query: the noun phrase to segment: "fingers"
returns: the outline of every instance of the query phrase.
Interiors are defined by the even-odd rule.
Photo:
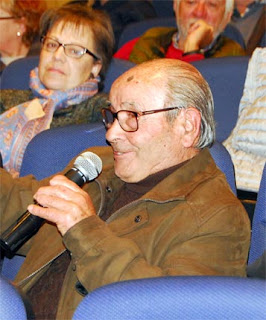
[[[184,43],[184,52],[188,52],[198,50],[206,47],[212,43],[213,39],[213,27],[202,20],[198,20],[192,24],[191,25],[189,29],[188,35]]]
[[[50,186],[41,187],[34,196],[34,198],[39,205],[30,205],[28,208],[29,212],[35,215],[39,216],[56,224],[61,234],[63,234],[76,223],[85,218],[95,214],[95,210],[89,195],[73,182],[64,176],[59,176],[59,175],[50,180]]]

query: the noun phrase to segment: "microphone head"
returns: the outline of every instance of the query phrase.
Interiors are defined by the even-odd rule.
[[[99,156],[91,152],[85,152],[78,156],[74,163],[74,165],[77,169],[81,171],[84,176],[86,177],[87,181],[89,181],[93,180],[101,173],[102,169],[102,161]]]

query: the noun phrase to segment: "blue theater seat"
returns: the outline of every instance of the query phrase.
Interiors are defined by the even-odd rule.
[[[1,76],[0,87],[2,89],[19,89],[24,90],[29,89],[29,75],[31,70],[38,66],[39,60],[39,56],[31,56],[33,57],[28,57],[16,60],[7,66],[3,71]],[[104,87],[103,91],[108,93],[110,89],[111,85],[116,78],[130,68],[135,65],[134,63],[124,60],[113,58],[111,62],[107,71],[104,83]]]
[[[118,48],[120,48],[126,43],[131,40],[140,36],[144,33],[149,29],[155,27],[176,27],[176,21],[175,17],[171,17],[163,15],[157,18],[154,18],[132,23],[126,26],[119,39]],[[225,36],[235,41],[240,44],[245,49],[245,42],[241,33],[235,26],[229,23],[226,27],[223,33]]]
[[[30,318],[28,317],[26,307],[22,298],[22,297],[19,292],[15,287],[9,280],[2,276],[0,276],[0,319],[3,320],[29,320]]]
[[[95,290],[86,296],[81,302],[74,313],[73,320],[107,320],[111,319],[120,320],[160,320],[158,319],[173,320],[179,319],[186,320],[259,320],[265,319],[265,281],[255,279],[232,277],[190,276],[174,276],[170,277],[153,278],[120,282],[104,286]]]
[[[252,222],[252,229],[251,244],[249,253],[248,264],[248,272],[249,276],[254,277],[258,276],[266,278],[266,164],[265,164],[258,193],[254,214]]]
[[[239,105],[243,92],[247,69],[249,60],[249,56],[244,56],[242,57],[225,57],[208,59],[192,62],[193,65],[198,69],[209,84],[214,98],[214,116],[216,123],[216,139],[221,142],[228,138],[236,123],[238,118],[238,113]]]

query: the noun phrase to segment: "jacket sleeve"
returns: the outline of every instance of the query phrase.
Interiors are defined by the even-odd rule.
[[[163,27],[156,27],[150,29],[143,34],[138,40],[135,44],[130,54],[129,60],[134,63],[138,64],[152,59],[160,58],[164,58],[168,47],[171,43],[173,34],[176,30],[175,28]]]
[[[76,272],[79,282],[89,291],[106,284],[125,280],[173,275],[214,275],[245,276],[245,270],[249,241],[249,221],[241,206],[234,205],[223,208],[213,214],[211,218],[200,225],[192,217],[194,213],[188,208],[188,215],[185,224],[180,227],[179,218],[175,221],[171,220],[161,223],[162,227],[152,234],[152,244],[146,251],[140,248],[142,244],[137,241],[149,241],[144,234],[132,238],[119,236],[112,231],[108,225],[95,216],[83,220],[68,231],[64,237],[64,242],[67,248],[71,251],[73,262],[76,266]]]

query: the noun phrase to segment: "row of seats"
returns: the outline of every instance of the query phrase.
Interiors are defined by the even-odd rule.
[[[148,19],[143,21],[132,23],[126,26],[119,39],[118,48],[120,48],[127,42],[142,35],[145,31],[151,28],[156,27],[176,27],[176,17],[160,17],[156,18]],[[229,23],[226,27],[223,33],[225,36],[235,41],[241,45],[245,50],[245,43],[241,33],[235,26]]]
[[[23,58],[16,60],[7,66],[3,71],[0,78],[0,89],[16,89],[25,90],[29,89],[29,76],[31,70],[38,66],[39,62],[39,56],[28,56],[30,57]],[[118,59],[112,59],[108,70],[106,76],[104,83],[104,87],[103,91],[108,93],[110,91],[111,85],[116,78],[127,70],[135,65],[135,64],[129,61]]]
[[[238,117],[238,106],[243,93],[243,89],[248,65],[249,56],[243,57],[233,57],[215,58],[193,62],[192,64],[201,72],[209,84],[213,94],[215,109],[215,120],[217,124],[216,133],[216,137],[217,141],[222,142],[228,137],[235,125]],[[5,68],[1,76],[0,89],[28,89],[29,77],[29,72],[38,65],[39,57],[29,57],[15,61]],[[104,92],[109,92],[112,83],[118,76],[135,65],[129,61],[113,58],[106,75]]]
[[[161,278],[137,280],[116,283],[97,289],[83,300],[77,310],[73,319],[124,319],[126,314],[127,319],[177,319],[179,314],[182,319],[251,319],[261,319],[263,315],[265,292],[265,284],[262,280],[227,277],[165,277]],[[235,125],[238,114],[238,106],[242,94],[248,62],[248,57],[227,57],[200,61],[192,63],[198,68],[209,83],[214,96],[215,108],[215,117],[217,124],[217,143],[211,148],[211,152],[217,164],[225,174],[233,192],[236,192],[233,167],[229,154],[220,142],[226,139]],[[64,168],[68,161],[88,147],[96,145],[106,145],[105,130],[101,123],[78,125],[47,130],[37,135],[29,144],[25,153],[20,174],[22,176],[30,173],[35,175],[37,179],[41,179],[59,171]],[[24,258],[16,255],[12,260],[4,259],[0,284],[1,288],[8,288],[1,291],[0,304],[0,312],[10,311],[10,304],[6,307],[6,290],[11,290],[10,296],[16,295],[16,306],[12,306],[12,317],[18,311],[17,319],[26,319],[27,310],[17,291],[15,291],[9,280],[14,278],[16,273]],[[264,168],[264,172],[253,222],[253,230],[249,264],[255,261],[265,249],[265,187],[266,173]],[[39,58],[28,58],[12,63],[9,68],[14,67],[14,73],[3,73],[1,83],[2,89],[14,87],[14,80],[18,79],[20,84],[28,84],[27,71],[36,66]],[[106,92],[108,92],[111,84],[116,77],[134,64],[118,59],[113,59],[106,78]],[[7,319],[11,318],[10,314],[0,314],[0,318]],[[22,74],[18,73],[15,63],[20,66]]]
[[[115,319],[166,319],[173,320],[179,317],[183,319],[262,319],[265,314],[265,281],[260,279],[231,277],[190,276],[174,276],[118,282],[98,288],[84,298],[76,310],[73,319],[96,319],[100,320]],[[61,153],[61,160],[66,155],[72,157],[68,149],[77,148],[76,139],[80,136],[86,145],[105,145],[103,126],[99,124],[92,125],[81,125],[68,127],[69,131],[62,128],[48,130],[41,133],[41,144],[34,145],[42,150],[43,146],[46,150],[50,145],[49,155],[51,150],[56,150],[56,157]],[[5,259],[0,280],[0,319],[10,319],[11,315],[18,319],[29,319],[30,308],[24,302],[18,291],[14,288],[9,279],[13,279],[19,267],[23,261],[23,257],[15,256],[14,260]],[[266,166],[265,166],[260,187],[253,221],[251,245],[248,263],[250,265],[260,257],[265,249],[266,203]],[[229,176],[233,174],[227,171],[230,159],[223,157],[223,147],[216,149],[217,143],[211,150],[215,160],[224,164],[222,170]],[[36,148],[33,148],[35,158],[25,158],[29,163],[24,165],[24,173],[34,173],[34,159],[39,161],[42,157]],[[74,133],[74,145],[64,143],[67,133],[67,139]],[[50,169],[50,162],[43,161],[43,170]],[[53,138],[57,138],[55,142],[57,149],[53,149],[50,143],[54,143]],[[36,135],[35,143],[39,142]],[[61,140],[61,145],[57,143]],[[62,163],[57,163],[59,167]]]

